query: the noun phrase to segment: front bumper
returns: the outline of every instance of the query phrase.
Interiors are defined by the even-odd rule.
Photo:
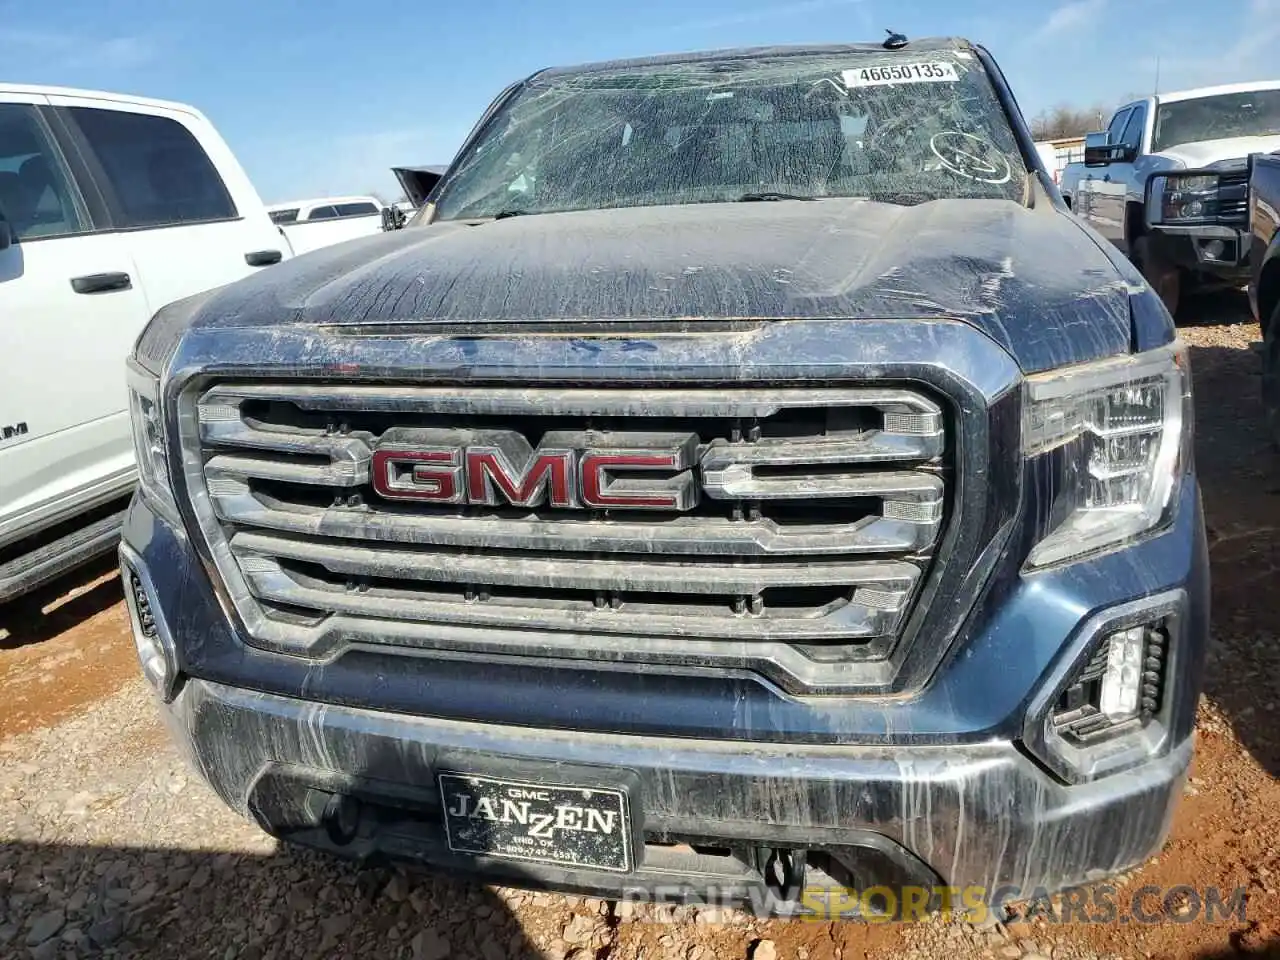
[[[482,661],[401,655],[378,660],[307,661],[250,647],[185,536],[136,498],[124,528],[122,561],[141,587],[177,683],[160,685],[170,726],[195,765],[227,803],[278,836],[348,856],[412,860],[449,873],[473,872],[493,880],[604,895],[702,896],[741,902],[771,888],[764,862],[768,851],[801,851],[811,867],[807,882],[848,886],[946,884],[975,891],[986,901],[1026,897],[1127,869],[1161,845],[1185,778],[1208,625],[1207,556],[1198,493],[1189,477],[1172,528],[1131,548],[1006,583],[990,611],[920,693],[907,697],[791,697],[751,678],[647,673],[579,663]],[[1163,740],[1155,756],[1120,772],[1070,786],[1030,754],[1026,716],[1061,682],[1116,610],[1158,606],[1180,596],[1179,650],[1168,688]],[[624,874],[458,856],[445,843],[436,777],[441,770],[564,783],[588,782],[577,773],[628,786],[638,832],[638,869]]]
[[[1250,279],[1251,234],[1247,231],[1221,225],[1171,226],[1151,227],[1152,251],[1163,260],[1204,278],[1211,278],[1230,285],[1245,285]]]
[[[1149,857],[1162,843],[1191,758],[1189,737],[1162,758],[1094,783],[1068,787],[1055,782],[1010,742],[931,747],[795,747],[555,732],[397,715],[309,702],[192,680],[166,708],[169,725],[195,764],[226,802],[274,834],[348,856],[379,856],[421,863],[451,873],[477,873],[494,880],[613,896],[667,889],[748,899],[766,884],[743,851],[760,848],[837,852],[871,867],[865,883],[887,883],[893,875],[918,884],[935,874],[950,886],[981,889],[984,898],[1015,899],[1120,871]],[[450,853],[444,841],[435,775],[438,769],[488,771],[504,767],[528,769],[531,763],[555,778],[565,766],[615,772],[629,784],[646,843],[638,870],[626,875],[463,857]],[[361,812],[353,837],[337,839],[326,826],[323,811],[333,795],[356,798]],[[721,853],[685,855],[671,840],[719,848]],[[874,866],[877,851],[891,866]]]

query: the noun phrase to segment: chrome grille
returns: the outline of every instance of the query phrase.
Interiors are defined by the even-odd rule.
[[[673,649],[672,640],[686,640],[698,659],[878,660],[889,656],[923,582],[946,520],[948,462],[943,411],[929,396],[903,389],[593,389],[222,384],[198,396],[184,425],[192,498],[215,560],[253,637],[273,646],[321,657],[340,642],[440,644],[440,636],[458,628],[483,628],[497,650],[518,633],[561,638],[563,655],[618,660]],[[600,437],[677,432],[696,435],[700,502],[682,514],[423,504],[379,500],[370,483],[373,454],[385,436],[413,429],[518,430],[534,448],[543,436],[576,437],[581,450],[599,445]]]
[[[1218,214],[1219,218],[1235,220],[1243,227],[1248,227],[1249,170],[1227,172],[1220,174],[1218,200]]]

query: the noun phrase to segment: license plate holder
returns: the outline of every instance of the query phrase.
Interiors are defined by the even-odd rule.
[[[620,785],[607,786],[501,778],[452,770],[438,774],[446,841],[451,852],[465,856],[503,859],[627,874],[635,868],[632,815],[629,791]]]

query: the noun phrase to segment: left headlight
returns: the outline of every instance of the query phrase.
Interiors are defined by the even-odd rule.
[[[169,476],[167,445],[158,378],[152,374],[131,358],[127,366],[130,419],[141,492],[150,505],[176,526],[181,524]]]
[[[1023,432],[1024,455],[1038,459],[1033,469],[1041,491],[1039,539],[1026,560],[1029,568],[1044,567],[1122,546],[1166,524],[1175,504],[1191,443],[1190,379],[1185,348],[1181,342],[1133,356],[1070,367],[1027,378]]]
[[[1180,221],[1196,221],[1217,218],[1221,206],[1219,197],[1220,177],[1210,174],[1185,176],[1163,176],[1156,178],[1157,199],[1162,223],[1176,223]]]

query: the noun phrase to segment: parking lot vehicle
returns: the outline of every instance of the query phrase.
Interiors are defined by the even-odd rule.
[[[383,204],[377,198],[368,196],[322,198],[271,205],[267,208],[272,221],[279,225],[288,238],[295,253],[300,254],[355,238],[374,235],[383,229]]]
[[[113,94],[0,84],[0,371],[0,603],[30,590],[66,570],[115,549],[120,521],[136,476],[120,364],[150,317],[165,304],[247,275],[288,256],[288,248],[234,156],[206,118],[189,106]]]
[[[1087,170],[1084,163],[1082,161],[1068,163],[1063,167],[1059,177],[1059,185],[1060,191],[1068,207],[1074,207],[1075,195],[1079,188],[1079,184],[1085,177]]]
[[[1168,245],[1191,236],[1214,256],[1227,249],[1237,250],[1239,262],[1248,266],[1250,273],[1248,288],[1251,306],[1262,332],[1262,399],[1272,441],[1280,447],[1280,211],[1280,154],[1253,154],[1245,162],[1243,174],[1234,168],[1215,167],[1169,172],[1152,176],[1148,183],[1149,233]]]
[[[1090,134],[1086,141],[1084,176],[1071,191],[1071,208],[1132,258],[1172,312],[1176,310],[1184,293],[1192,287],[1207,289],[1244,286],[1250,274],[1242,227],[1207,227],[1190,220],[1181,224],[1170,223],[1165,210],[1176,203],[1182,213],[1195,213],[1190,197],[1147,192],[1149,178],[1163,172],[1202,168],[1219,173],[1239,219],[1244,218],[1248,155],[1280,149],[1280,80],[1204,88],[1155,96],[1128,104],[1117,110],[1105,132]],[[1166,228],[1155,233],[1148,228],[1150,223],[1164,220]]]
[[[276,271],[158,312],[129,364],[143,477],[127,521],[120,556],[144,668],[175,734],[224,800],[278,836],[353,857],[382,855],[509,882],[601,893],[810,902],[834,887],[957,885],[979,902],[1096,877],[1141,861],[1161,844],[1185,777],[1208,626],[1207,549],[1190,446],[1189,371],[1170,316],[1131,264],[1064,208],[994,61],[965,40],[742,50],[548,69],[512,86],[494,102],[409,227],[300,258]]]
[[[1252,268],[1249,295],[1254,314],[1260,325],[1263,337],[1262,370],[1262,389],[1265,415],[1273,442],[1280,447],[1280,154],[1251,156],[1248,200],[1249,258]]]

